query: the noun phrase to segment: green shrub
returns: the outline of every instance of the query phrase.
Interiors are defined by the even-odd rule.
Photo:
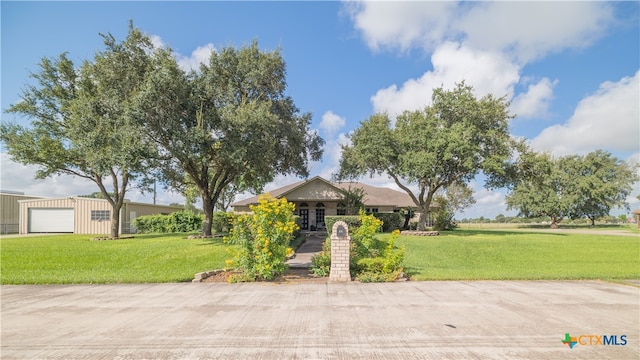
[[[168,219],[166,215],[156,214],[158,215],[147,215],[138,217],[133,220],[133,224],[135,228],[137,233],[166,233]]]
[[[332,229],[335,222],[340,221],[344,221],[347,225],[351,233],[359,227],[361,223],[360,217],[353,215],[346,216],[325,216],[325,222],[326,228],[328,233],[331,234]]]
[[[233,228],[224,241],[238,246],[230,248],[233,259],[227,260],[227,266],[240,271],[239,275],[229,278],[233,282],[244,281],[269,280],[281,274],[287,269],[286,258],[294,252],[289,246],[294,233],[298,229],[293,215],[294,205],[284,199],[276,199],[267,194],[259,198],[258,205],[251,206],[252,214],[246,214],[237,216],[234,221]]]
[[[233,221],[235,214],[231,212],[223,212],[219,211],[213,213],[212,224],[212,230],[217,233],[227,233],[231,230]]]
[[[182,233],[198,231],[202,229],[202,225],[204,218],[202,214],[197,214],[191,211],[182,211],[164,215],[148,215],[137,217],[132,221],[137,233]]]
[[[382,221],[371,215],[361,212],[359,219],[360,226],[351,234],[350,265],[351,275],[357,279],[364,282],[395,281],[403,270],[402,266],[405,250],[394,245],[400,233],[399,230],[394,230],[389,240],[381,240],[376,235],[381,228]],[[323,246],[323,250],[312,258],[312,264],[311,271],[315,274],[321,276],[328,276],[330,272],[331,260],[331,247],[328,239]]]
[[[297,251],[300,247],[306,240],[306,237],[298,230],[297,230],[293,233],[293,237],[289,245],[294,251]]]
[[[374,213],[373,215],[377,218],[383,221],[382,232],[387,233],[400,229],[404,226],[405,217],[400,213]]]
[[[193,232],[202,230],[203,220],[204,222],[204,216],[191,211],[181,211],[179,212],[175,212],[168,215],[167,232],[172,233],[178,232],[180,233]]]
[[[331,260],[331,245],[330,238],[327,238],[323,245],[323,248],[321,252],[313,256],[311,260],[312,263],[311,268],[312,273],[316,275],[325,277],[329,276],[330,272]]]

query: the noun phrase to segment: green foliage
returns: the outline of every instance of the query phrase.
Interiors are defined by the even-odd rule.
[[[387,233],[396,230],[402,229],[405,221],[405,217],[400,213],[373,213],[374,216],[379,219],[383,222],[382,227],[382,232]]]
[[[368,215],[363,211],[361,211],[359,216],[361,224],[358,228],[353,231],[351,236],[355,249],[355,263],[360,258],[372,255],[376,256],[380,254],[371,252],[377,252],[379,247],[379,240],[375,237],[382,227],[382,221],[372,215]]]
[[[323,244],[323,247],[321,252],[313,256],[312,259],[311,272],[317,276],[328,277],[330,273],[331,261],[331,245],[330,238],[327,238]]]
[[[141,234],[148,233],[166,233],[168,218],[166,215],[157,214],[155,215],[148,215],[136,217],[133,221],[133,225],[136,229],[136,232]]]
[[[449,230],[454,230],[457,226],[453,220],[454,214],[445,196],[441,195],[437,195],[434,200],[437,209],[435,213],[434,226],[434,230],[440,231]]]
[[[626,206],[625,200],[632,190],[632,185],[638,178],[636,173],[637,165],[629,165],[613,157],[609,153],[599,150],[583,156],[576,155],[554,158],[547,154],[528,152],[521,155],[516,165],[517,176],[513,186],[513,191],[506,197],[508,209],[518,209],[523,216],[530,217],[549,216],[552,220],[552,227],[557,227],[557,223],[566,217],[573,219],[587,216],[595,225],[595,219],[607,215],[614,206]]]
[[[39,65],[39,70],[31,74],[37,85],[28,85],[21,95],[21,101],[9,107],[6,111],[23,115],[31,120],[30,126],[25,127],[14,124],[3,124],[0,128],[0,138],[4,143],[12,160],[22,164],[39,166],[36,177],[41,179],[58,174],[66,174],[79,177],[96,183],[102,195],[112,205],[111,238],[119,236],[119,213],[131,181],[138,180],[138,186],[144,189],[154,153],[144,140],[145,132],[133,121],[131,114],[136,113],[136,103],[132,101],[140,92],[150,69],[153,47],[149,38],[131,25],[126,39],[118,43],[111,34],[103,35],[104,49],[96,53],[93,59],[84,61],[81,66],[75,66],[65,52],[56,58],[43,58]],[[108,183],[114,184],[111,192],[106,187]]]
[[[149,137],[160,151],[169,155],[162,165],[163,180],[170,186],[179,190],[185,188],[185,173],[201,195],[205,214],[204,233],[210,235],[214,207],[227,197],[229,189],[259,191],[278,174],[308,175],[308,161],[320,161],[324,140],[311,129],[311,113],[300,113],[292,98],[286,95],[285,62],[280,51],[261,51],[256,42],[241,48],[225,47],[211,52],[208,62],[200,66],[199,71],[186,74],[178,65],[169,48],[156,51],[153,73],[149,77],[144,90],[134,100],[139,106],[136,118],[144,127]]]
[[[456,229],[457,225],[454,220],[455,213],[475,204],[475,201],[472,190],[465,184],[453,183],[440,191],[435,195],[434,200],[436,210],[434,222],[434,229],[439,231]]]
[[[233,221],[236,216],[233,212],[223,212],[213,212],[213,221],[212,228],[213,232],[220,233],[228,233],[232,229],[233,225]]]
[[[298,229],[298,230],[294,231],[292,240],[291,240],[289,244],[290,248],[294,251],[297,251],[300,247],[306,240],[306,239],[305,235],[301,232],[300,233],[299,227],[296,222],[296,225]],[[294,255],[292,254],[287,257]]]
[[[399,234],[398,230],[393,231],[391,239],[382,240],[376,235],[382,227],[382,221],[372,215],[368,215],[361,211],[359,217],[360,226],[356,229],[351,231],[350,265],[351,275],[364,282],[379,281],[395,281],[402,271],[402,265],[405,249],[395,247],[395,241]],[[331,246],[328,239],[323,246],[323,251],[313,257],[311,271],[315,274],[321,276],[328,276],[330,272],[331,260]]]
[[[133,224],[138,233],[185,233],[199,231],[202,229],[203,215],[188,211],[181,211],[165,215],[149,215],[137,217],[133,220]]]
[[[286,199],[276,199],[267,194],[260,197],[257,205],[251,206],[252,214],[238,215],[234,220],[234,227],[224,241],[237,246],[230,249],[233,259],[227,260],[227,266],[238,270],[242,273],[229,279],[234,282],[243,281],[270,280],[281,274],[287,269],[286,258],[294,252],[289,246],[294,233],[298,228],[294,219],[293,212],[295,207],[293,203],[289,203]]]
[[[352,145],[344,146],[338,179],[347,179],[366,174],[387,174],[410,196],[421,214],[418,227],[421,231],[426,227],[433,198],[437,191],[456,183],[467,183],[482,170],[491,179],[493,173],[503,173],[503,163],[510,158],[515,144],[509,132],[508,103],[505,98],[496,99],[491,95],[478,99],[473,95],[473,89],[463,83],[452,90],[434,89],[431,105],[421,110],[406,111],[398,115],[394,127],[388,114],[375,114],[363,122],[350,136]],[[416,193],[411,190],[411,186],[416,186]]]
[[[338,221],[343,221],[347,224],[350,231],[353,231],[358,228],[361,224],[361,220],[359,216],[347,215],[345,216],[325,216],[325,221],[327,232],[331,232],[334,224]]]
[[[345,215],[358,215],[360,211],[364,209],[365,206],[363,200],[367,193],[361,188],[353,188],[349,185],[348,189],[341,189],[340,192],[342,196],[342,202],[344,206]]]

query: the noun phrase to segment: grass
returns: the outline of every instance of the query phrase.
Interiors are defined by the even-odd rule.
[[[146,283],[191,281],[195,273],[224,267],[224,262],[227,257],[226,246],[221,239],[193,239],[187,240],[184,234],[172,235],[137,235],[131,239],[100,241],[92,241],[90,235],[53,235],[30,237],[0,238],[0,275],[2,284],[56,284],[95,283]]]
[[[532,280],[543,279],[640,279],[640,238],[632,234],[628,236],[616,236],[536,233],[535,231],[510,231],[472,230],[461,229],[435,237],[423,237],[401,236],[396,244],[406,246],[405,263],[405,271],[415,280],[491,280],[514,279]]]
[[[540,233],[532,229],[497,230],[471,229],[460,229],[435,237],[400,236],[396,244],[406,246],[405,271],[415,280],[494,280],[511,279],[526,280],[549,279],[601,279],[605,280],[640,279],[640,237],[631,233],[627,236]],[[226,246],[221,239],[197,239],[187,240],[184,234],[167,235],[137,235],[132,239],[93,241],[86,235],[60,235],[8,238],[0,238],[0,277],[3,284],[135,283],[150,283],[190,281],[195,273],[224,267],[227,256]]]
[[[510,223],[459,223],[459,229],[483,229],[487,230],[500,229],[550,229],[549,224],[532,224]],[[559,229],[575,229],[598,230],[614,230],[625,231],[631,233],[640,234],[640,228],[638,228],[636,224],[597,224],[594,226],[587,224],[565,224],[561,222],[559,225]]]

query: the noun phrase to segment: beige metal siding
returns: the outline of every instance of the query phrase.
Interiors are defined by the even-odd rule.
[[[38,199],[40,197],[32,196],[27,196],[18,194],[0,193],[0,234],[15,233],[19,233],[20,207],[19,201],[22,200]]]
[[[111,223],[112,208],[108,201],[103,199],[97,199],[74,197],[73,198],[51,199],[44,199],[21,201],[19,207],[20,220],[19,221],[20,233],[28,233],[28,212],[29,208],[74,208],[74,233],[79,234],[87,234],[104,235],[110,233]],[[167,214],[184,209],[181,207],[157,205],[125,202],[121,210],[120,219],[120,233],[130,233],[131,214],[136,216],[159,214]],[[91,212],[97,210],[109,211],[109,218],[104,220],[92,220]]]
[[[75,234],[88,234],[105,235],[110,234],[112,210],[112,208],[108,201],[102,199],[80,198],[76,198],[75,209],[76,209],[75,216],[76,223],[75,230]],[[99,221],[91,220],[91,212],[94,210],[100,210],[109,211],[109,215],[108,219]]]
[[[75,208],[74,203],[71,198],[65,198],[63,199],[40,199],[34,200],[20,201],[20,233],[24,234],[28,233],[29,217],[29,208]],[[77,213],[74,216],[74,222],[77,227]]]

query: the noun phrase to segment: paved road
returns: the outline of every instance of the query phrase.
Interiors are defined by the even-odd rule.
[[[366,359],[638,359],[640,327],[640,290],[637,286],[593,281],[478,281],[474,282],[415,282],[372,284],[353,283],[247,284],[188,283],[184,284],[21,286],[1,286],[1,353],[2,359]],[[582,335],[618,335],[626,335],[626,345],[612,346],[577,345],[572,349],[561,343],[567,333],[575,337]]]

